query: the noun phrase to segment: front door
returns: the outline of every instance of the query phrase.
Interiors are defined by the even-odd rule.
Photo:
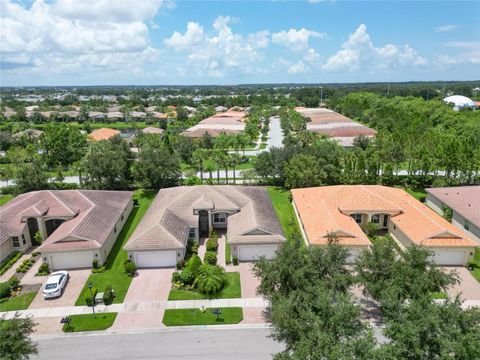
[[[208,236],[209,228],[209,216],[207,211],[203,210],[199,211],[199,236],[202,237],[206,237]]]
[[[387,228],[388,226],[388,215],[384,215],[383,224],[383,228]]]
[[[35,242],[35,235],[39,230],[38,223],[36,218],[28,218],[27,222],[29,231],[29,233],[32,244],[37,245],[37,246],[40,245]]]

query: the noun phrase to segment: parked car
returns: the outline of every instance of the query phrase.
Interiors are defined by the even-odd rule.
[[[46,283],[43,289],[43,295],[45,299],[58,297],[62,295],[68,281],[69,275],[67,271],[58,271],[51,274]]]

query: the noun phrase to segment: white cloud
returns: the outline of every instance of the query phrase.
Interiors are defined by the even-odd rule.
[[[299,61],[295,63],[288,68],[288,73],[293,74],[297,74],[304,73],[308,71],[308,68],[303,61]]]
[[[448,55],[439,55],[437,58],[437,62],[440,66],[445,67],[449,67],[457,65],[476,65],[480,64],[480,41],[454,41],[443,44],[447,47],[455,48],[463,50],[458,54],[452,56]]]
[[[445,25],[436,27],[434,28],[434,32],[450,32],[454,30],[455,30],[461,26],[457,25],[449,24],[450,25]]]
[[[338,71],[384,70],[387,70],[395,68],[404,67],[418,66],[426,64],[426,60],[422,57],[412,48],[408,45],[399,46],[399,45],[388,44],[382,47],[376,47],[372,42],[370,36],[367,32],[367,27],[362,23],[354,33],[350,34],[348,40],[342,44],[341,49],[335,54],[327,59],[327,62],[321,67],[325,70]]]
[[[267,47],[269,42],[268,38],[269,34],[266,30],[244,36],[232,31],[230,24],[236,20],[228,16],[220,16],[215,19],[212,26],[214,31],[212,33],[205,31],[203,27],[197,23],[191,21],[187,26],[187,30],[183,34],[176,31],[168,38],[164,40],[165,45],[178,51],[186,53],[187,58],[192,66],[197,67],[200,73],[206,73],[211,76],[218,77],[224,77],[226,69],[235,68],[244,73],[250,73],[253,71],[250,65],[262,57],[257,50]]]
[[[291,29],[287,31],[283,30],[279,32],[272,34],[272,43],[279,44],[283,45],[295,51],[300,51],[308,47],[310,38],[318,38],[322,39],[326,37],[326,33],[324,33],[308,30],[303,28],[299,30]]]
[[[320,57],[320,55],[312,48],[310,48],[306,53],[303,58],[306,61],[311,62],[315,62],[319,61]]]

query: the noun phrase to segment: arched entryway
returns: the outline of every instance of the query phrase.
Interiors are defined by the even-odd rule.
[[[37,243],[35,241],[35,235],[39,230],[38,222],[36,218],[28,218],[27,222],[30,238],[33,245],[41,245]]]
[[[204,210],[201,210],[198,212],[199,216],[199,236],[202,237],[207,237],[209,232],[209,218],[208,211]]]
[[[51,235],[65,220],[63,219],[50,219],[45,221],[45,225],[47,234],[47,237]]]

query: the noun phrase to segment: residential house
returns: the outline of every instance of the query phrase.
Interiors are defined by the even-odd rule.
[[[242,133],[245,129],[245,123],[247,115],[244,111],[229,111],[228,112],[218,113],[199,122],[199,123],[183,132],[182,135],[193,138],[201,138],[207,133],[212,136],[216,137],[223,133],[224,134],[230,135]]]
[[[122,133],[118,130],[107,128],[101,128],[93,131],[88,135],[88,139],[89,139],[93,141],[107,140],[113,137],[121,134]]]
[[[263,256],[269,259],[273,258],[277,249],[285,239],[282,229],[268,194],[265,188],[222,185],[218,186],[200,185],[188,187],[184,186],[171,188],[161,189],[152,204],[124,247],[130,259],[135,262],[138,267],[173,267],[179,261],[184,259],[188,240],[197,241],[208,236],[210,230],[225,231],[233,256],[237,256],[240,261],[248,261],[257,259]]]
[[[461,231],[436,213],[401,189],[377,185],[339,185],[292,190],[293,205],[299,221],[304,239],[308,245],[326,245],[330,236],[335,236],[338,240],[340,245],[346,246],[350,251],[349,262],[354,262],[360,251],[368,248],[371,244],[368,237],[365,233],[368,223],[373,223],[391,235],[401,249],[414,245],[425,247],[433,252],[434,260],[441,265],[463,265],[471,258],[478,244],[469,238]]]

